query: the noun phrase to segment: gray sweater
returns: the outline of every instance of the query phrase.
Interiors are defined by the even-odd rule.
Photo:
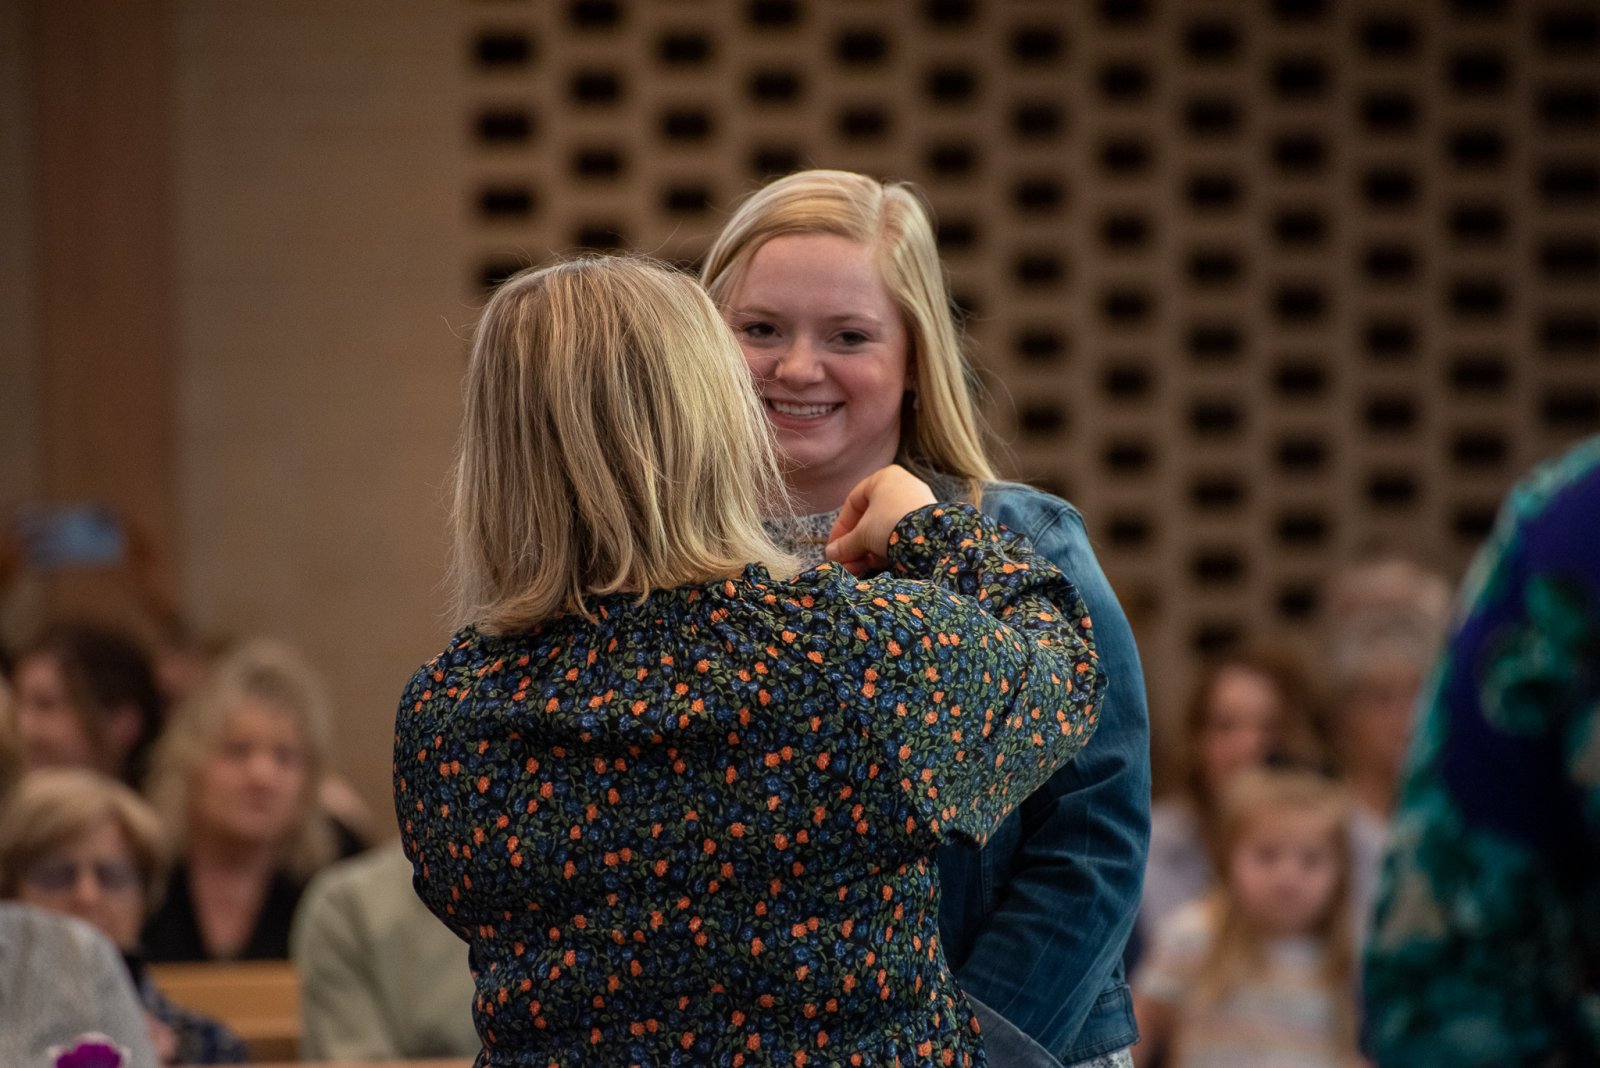
[[[49,1068],[48,1049],[70,1045],[87,1032],[100,1032],[128,1052],[123,1068],[155,1068],[157,1063],[150,1041],[146,1020],[123,962],[115,946],[96,929],[80,921],[12,902],[0,902],[0,1065]]]

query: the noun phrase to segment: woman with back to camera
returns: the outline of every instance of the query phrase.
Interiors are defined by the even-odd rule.
[[[1057,569],[967,505],[936,505],[926,484],[891,466],[851,492],[824,565],[789,580],[793,562],[769,540],[759,518],[783,496],[765,425],[736,344],[694,280],[642,261],[589,258],[516,275],[494,294],[478,326],[469,363],[453,517],[460,613],[469,623],[409,683],[397,712],[395,806],[420,896],[471,947],[481,1064],[985,1064],[982,1041],[939,948],[932,853],[951,835],[984,839],[1011,807],[1075,752],[1093,728],[1102,684],[1079,597]],[[887,565],[892,574],[865,581],[851,573]]]
[[[702,279],[740,342],[780,451],[787,486],[802,517],[771,522],[780,543],[812,563],[851,486],[884,463],[902,463],[928,481],[941,499],[966,500],[1023,537],[1076,583],[1092,617],[1109,689],[1094,744],[1024,802],[981,850],[955,844],[940,851],[941,923],[947,956],[990,1034],[991,1056],[1018,1065],[1125,1063],[1137,1033],[1120,960],[1137,911],[1149,829],[1148,724],[1139,658],[1123,612],[1092,551],[1080,513],[1067,502],[1027,486],[997,481],[984,445],[929,215],[912,186],[821,169],[789,175],[756,192],[733,214],[707,256]]]

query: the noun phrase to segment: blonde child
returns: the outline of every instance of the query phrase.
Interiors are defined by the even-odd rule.
[[[1211,895],[1176,910],[1159,929],[1153,949],[1135,979],[1135,1011],[1142,1037],[1134,1058],[1139,1068],[1160,1062],[1168,1068],[1339,1068],[1356,1063],[1353,947],[1348,899],[1350,891],[1349,802],[1341,786],[1310,771],[1260,768],[1239,773],[1223,794],[1217,838],[1221,885]]]

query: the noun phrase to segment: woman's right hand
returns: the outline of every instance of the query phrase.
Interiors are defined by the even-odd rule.
[[[841,564],[852,574],[859,575],[888,566],[888,538],[905,515],[937,500],[928,485],[897,464],[879,469],[856,485],[849,494],[830,533],[824,556]]]

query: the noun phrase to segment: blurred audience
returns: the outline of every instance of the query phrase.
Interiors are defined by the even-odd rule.
[[[473,984],[466,944],[436,920],[412,889],[412,866],[397,843],[335,865],[316,876],[309,885],[294,920],[290,948],[301,979],[303,1018],[300,1055],[309,1060],[393,1060],[476,1056],[482,1045],[472,1021]]]
[[[50,627],[19,651],[12,675],[16,696],[17,720],[28,767],[88,767],[137,786],[144,773],[148,752],[162,726],[163,706],[148,657],[136,642],[116,630],[92,624],[64,623]]]
[[[146,1020],[116,948],[102,933],[84,922],[18,903],[0,901],[0,1058],[0,1066],[44,1065],[50,1049],[70,1045],[88,1033],[101,1033],[127,1052],[124,1068],[155,1068],[158,1062],[151,1046]]]
[[[145,1019],[128,976],[110,940],[87,924],[22,904],[0,901],[0,1048],[0,1066],[43,1064],[51,1048],[70,1044],[88,1032],[100,1032],[128,1051],[127,1068],[153,1068],[157,1064]],[[15,724],[9,688],[0,681],[0,818],[2,822],[23,773],[22,748]],[[0,879],[10,878],[11,866],[0,860]]]
[[[14,697],[10,687],[4,678],[0,678],[0,813],[3,813],[6,800],[24,772],[24,756],[15,717]]]
[[[1332,708],[1340,769],[1353,795],[1359,813],[1386,824],[1414,723],[1417,697],[1448,627],[1451,596],[1446,578],[1406,560],[1390,557],[1352,566],[1335,574],[1328,583],[1323,627],[1332,689],[1341,698]]]
[[[1321,626],[1326,634],[1334,634],[1363,617],[1414,613],[1428,619],[1448,619],[1452,600],[1452,591],[1445,577],[1407,557],[1391,553],[1381,553],[1342,568],[1333,573],[1324,585],[1321,601]]]
[[[306,879],[336,855],[337,838],[333,824],[316,802],[328,748],[328,705],[320,682],[297,652],[277,642],[258,640],[241,645],[221,661],[193,697],[178,710],[154,755],[148,793],[175,841],[179,855],[165,897],[145,927],[143,942],[152,961],[287,958],[289,927]]]
[[[1311,765],[1324,764],[1326,755],[1317,688],[1305,663],[1286,648],[1259,646],[1225,654],[1202,671],[1194,686],[1169,755],[1171,790],[1152,806],[1152,834],[1137,933],[1142,946],[1176,908],[1207,894],[1216,882],[1213,846],[1217,840],[1218,801],[1234,775],[1275,758]]]
[[[1160,1061],[1169,1068],[1335,1068],[1358,1062],[1349,913],[1349,843],[1346,794],[1334,781],[1314,771],[1258,768],[1238,772],[1225,788],[1216,827],[1224,877],[1215,891],[1174,911],[1160,924],[1150,954],[1135,976],[1135,1006],[1141,1037],[1134,1061],[1142,1068]]]
[[[1353,899],[1355,907],[1357,946],[1364,939],[1390,814],[1414,724],[1417,698],[1449,623],[1450,592],[1446,579],[1409,561],[1391,557],[1355,565],[1335,574],[1328,584],[1324,625],[1330,694],[1337,695],[1329,707],[1336,761],[1352,796]]]
[[[1370,1042],[1380,1064],[1417,1066],[1600,1065],[1600,438],[1593,438],[1524,480],[1510,495],[1463,588],[1463,610],[1427,693],[1417,741],[1410,752],[1367,950],[1365,977]]]
[[[152,1047],[164,1064],[241,1063],[247,1055],[241,1040],[216,1021],[173,1005],[157,989],[139,952],[140,929],[150,906],[160,897],[167,859],[163,832],[154,811],[127,786],[85,769],[52,769],[29,773],[0,816],[0,896],[88,922],[112,940],[121,952],[147,1017]]]
[[[229,639],[200,637],[189,631],[187,627],[176,624],[163,630],[152,649],[152,662],[156,684],[169,708],[176,708],[198,691],[216,662],[224,656],[232,643]]]

